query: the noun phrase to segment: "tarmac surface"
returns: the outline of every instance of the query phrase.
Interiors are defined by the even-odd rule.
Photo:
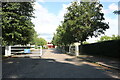
[[[114,78],[118,79],[119,78],[117,74],[113,75],[111,73],[107,72],[104,68],[100,66],[86,61],[81,58],[76,58],[75,56],[71,56],[66,54],[64,54],[60,52],[55,49],[45,49],[44,51],[43,49],[43,53],[42,57],[39,57],[39,50],[35,51],[32,52],[32,54],[28,54],[16,55],[12,56],[12,58],[9,58],[2,61],[2,77],[5,78]]]

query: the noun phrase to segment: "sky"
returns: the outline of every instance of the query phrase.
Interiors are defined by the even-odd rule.
[[[34,15],[37,18],[32,19],[32,23],[33,22],[35,26],[35,30],[36,30],[39,35],[40,33],[39,37],[41,37],[48,41],[49,43],[52,39],[53,35],[56,31],[56,28],[62,23],[60,22],[64,20],[63,15],[64,17],[64,15],[67,11],[66,7],[67,8],[71,3],[70,0],[69,1],[65,0],[67,1],[50,0],[49,1],[45,0],[37,0],[34,4],[34,10],[35,8]],[[113,12],[113,11],[118,10],[118,1],[116,0],[114,0],[114,2],[107,0],[106,1],[105,3],[105,0],[101,0],[100,3],[102,3],[103,7],[102,12],[104,13],[105,21],[105,22],[109,23],[110,28],[109,29],[105,31],[105,35],[112,36],[113,34],[116,35],[118,34],[118,15],[115,15]],[[86,41],[88,42],[92,42],[90,43],[94,42],[100,38],[100,36],[97,38],[93,37]],[[103,36],[102,34],[101,36]]]

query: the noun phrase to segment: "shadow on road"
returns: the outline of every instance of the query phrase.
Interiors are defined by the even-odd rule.
[[[95,68],[96,67],[85,64],[79,65],[79,66],[68,63],[66,63],[58,62],[53,59],[46,59],[34,58],[29,57],[25,58],[12,58],[4,60],[3,61],[2,70],[3,76],[1,77],[6,78],[113,78],[111,77],[105,72]]]

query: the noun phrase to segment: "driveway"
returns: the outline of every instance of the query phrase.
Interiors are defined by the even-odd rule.
[[[66,54],[63,54],[55,49],[45,49],[47,50],[43,50],[43,55],[40,59],[39,54],[39,52],[37,51],[35,51],[31,54],[27,55],[23,55],[20,57],[15,57],[4,60],[3,61],[2,72],[3,78],[112,78],[114,77],[110,75],[104,70],[100,66],[84,61],[84,60],[79,58],[79,59],[74,56],[70,56]]]

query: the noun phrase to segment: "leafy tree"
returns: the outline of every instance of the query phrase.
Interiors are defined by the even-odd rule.
[[[45,39],[41,38],[37,38],[36,41],[36,43],[35,44],[39,46],[42,46],[47,44],[47,41]]]
[[[39,35],[38,35],[36,31],[35,31],[33,35],[32,40],[30,42],[31,45],[35,45],[36,44],[36,40],[37,40]]]
[[[101,40],[96,41],[99,42],[111,40],[119,40],[120,38],[120,36],[118,35],[112,35],[111,37],[109,36],[105,36],[107,35],[103,36],[99,39]]]
[[[112,35],[111,40],[120,40],[120,35]]]
[[[84,40],[85,42],[87,38],[88,40],[88,36],[89,37],[95,36],[96,37],[101,34],[104,34],[104,31],[109,28],[108,24],[104,22],[102,22],[106,19],[103,16],[105,15],[101,12],[102,6],[103,8],[102,4],[101,4],[98,2],[80,2],[80,4],[77,2],[73,2],[72,5],[67,8],[68,9],[68,13],[65,15],[64,20],[64,24],[65,22],[67,26],[66,30],[70,30],[70,33],[71,31],[74,39],[74,41],[80,42],[79,41],[81,42],[81,45]]]
[[[52,41],[53,46],[54,45],[58,45],[56,46],[60,45],[57,43],[59,42],[58,39],[59,41],[58,36],[57,34],[54,34]]]
[[[103,36],[99,39],[101,40],[96,41],[99,42],[111,40],[111,37],[104,35],[106,36]]]
[[[55,33],[52,41],[53,44],[58,46],[59,45],[64,45],[65,46],[71,43],[72,43],[72,41],[73,39],[70,31],[66,30],[66,25],[64,24],[60,25],[59,25],[56,31],[57,31],[56,35]]]
[[[101,2],[83,2],[81,1],[80,3],[76,2],[72,2],[72,4],[67,8],[67,12],[64,16],[64,22],[63,20],[62,25],[59,26],[56,31],[58,32],[54,35],[53,42],[54,42],[58,43],[62,45],[69,45],[75,42],[81,42],[81,44],[86,41],[87,38],[88,40],[88,37],[92,37],[93,36],[97,37],[102,34],[104,34],[104,31],[109,28],[109,25],[103,21],[105,20],[104,15],[101,11],[103,6],[101,6],[103,5],[99,3]]]
[[[31,22],[31,18],[34,18],[33,13],[34,10],[32,5],[34,4],[31,2],[21,2],[23,3],[19,2],[3,2],[2,5],[2,36],[4,45],[8,45],[23,44],[28,44],[33,38],[34,32],[35,32],[33,23]]]

